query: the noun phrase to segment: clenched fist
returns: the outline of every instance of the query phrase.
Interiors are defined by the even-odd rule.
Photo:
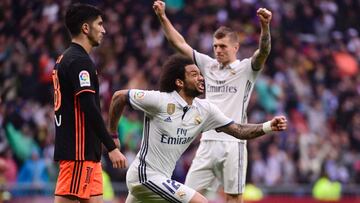
[[[257,16],[259,17],[260,21],[261,24],[264,25],[269,25],[270,21],[271,21],[272,15],[271,11],[270,11],[265,8],[259,8],[257,11]]]
[[[283,131],[287,129],[287,120],[285,116],[278,116],[274,117],[271,121],[271,127],[272,131]]]
[[[155,0],[157,1],[154,1],[153,8],[156,14],[156,15],[160,16],[165,14],[165,2],[159,0]]]

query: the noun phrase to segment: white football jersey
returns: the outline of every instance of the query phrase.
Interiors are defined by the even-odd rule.
[[[253,88],[257,77],[260,71],[254,71],[251,66],[251,58],[247,58],[242,60],[237,60],[226,67],[221,69],[217,60],[194,50],[193,53],[194,62],[199,68],[205,79],[206,89],[206,99],[217,106],[228,117],[232,119],[237,123],[247,123],[247,115],[246,111]],[[216,132],[215,129],[202,134],[202,140],[224,140],[246,142],[245,140],[239,140],[223,132]]]
[[[197,98],[193,99],[193,103],[190,107],[176,91],[169,93],[155,91],[129,90],[129,102],[133,108],[144,112],[145,116],[142,143],[136,159],[132,164],[128,172],[138,173],[139,181],[146,182],[147,171],[160,173],[167,177],[171,177],[177,161],[197,135],[203,132],[225,126],[233,122],[230,118],[226,117],[217,107],[206,100]]]

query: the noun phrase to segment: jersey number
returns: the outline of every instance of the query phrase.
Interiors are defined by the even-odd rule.
[[[173,194],[175,194],[175,191],[179,189],[180,185],[180,183],[179,185],[176,181],[168,179],[167,181],[162,183],[165,188],[166,188]]]
[[[54,89],[54,110],[56,111],[60,108],[61,104],[61,94],[59,82],[57,71],[58,70],[53,70],[52,77]]]

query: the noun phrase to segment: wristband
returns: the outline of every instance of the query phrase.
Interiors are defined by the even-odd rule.
[[[262,130],[266,133],[272,132],[271,123],[271,121],[266,121],[268,122],[263,123],[262,128]]]
[[[118,137],[118,133],[114,133],[110,134],[113,139],[117,139]]]

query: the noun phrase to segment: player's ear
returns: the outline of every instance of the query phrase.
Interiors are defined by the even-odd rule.
[[[90,25],[87,23],[83,23],[81,29],[84,34],[88,34],[90,30]]]
[[[234,46],[235,51],[237,52],[239,49],[240,43],[238,42],[236,42]]]
[[[176,85],[177,86],[181,88],[183,87],[183,81],[179,79],[176,79],[175,83]]]

